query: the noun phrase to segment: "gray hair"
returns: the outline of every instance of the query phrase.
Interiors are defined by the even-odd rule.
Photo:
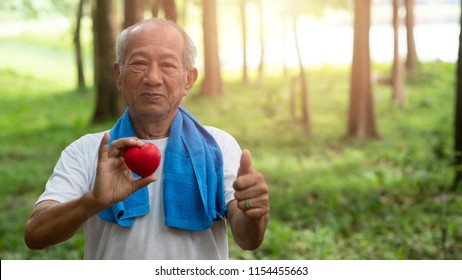
[[[166,24],[173,27],[180,32],[182,36],[184,41],[183,58],[183,63],[187,71],[195,66],[195,59],[197,51],[195,45],[190,37],[182,28],[172,21],[164,19],[154,18],[139,22],[133,25],[128,27],[122,31],[117,39],[116,44],[116,62],[119,66],[122,72],[124,66],[124,62],[127,48],[129,36],[133,30],[137,27],[141,25],[152,23],[159,24]]]

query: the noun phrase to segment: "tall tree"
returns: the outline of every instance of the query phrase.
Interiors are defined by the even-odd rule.
[[[240,0],[239,3],[240,12],[241,18],[242,41],[243,59],[243,67],[242,80],[243,84],[248,84],[248,75],[247,54],[247,23],[246,8],[247,0]]]
[[[260,61],[258,67],[258,80],[260,84],[263,77],[264,68],[265,48],[265,36],[264,19],[264,15],[263,0],[258,0],[257,2],[259,13],[259,19],[260,49]]]
[[[378,134],[376,126],[374,109],[372,96],[371,75],[371,66],[369,42],[370,19],[371,7],[371,0],[354,0],[354,38],[353,55],[351,79],[350,102],[349,113],[348,136],[361,139],[377,138]]]
[[[300,100],[301,122],[305,135],[309,134],[311,130],[310,118],[309,93],[307,73],[306,73],[302,58],[302,50],[299,43],[299,33],[298,20],[303,11],[307,10],[310,11],[310,3],[294,0],[290,1],[279,1],[278,9],[282,17],[283,25],[283,31],[285,34],[286,29],[285,21],[291,20],[293,40],[298,61],[298,69],[299,71],[297,77],[293,78],[290,90],[290,96],[291,120],[296,116],[295,110],[296,106],[296,100]],[[300,97],[299,99],[295,97],[296,92],[296,82],[300,83]],[[288,71],[285,68],[284,71]]]
[[[175,0],[151,0],[151,12],[153,17],[157,18],[159,15],[159,11],[163,9],[165,16],[166,19],[176,22],[177,20],[178,15],[176,7],[176,3]]]
[[[151,0],[151,9],[152,17],[154,18],[158,18],[158,14],[160,9],[160,2],[163,0]]]
[[[307,1],[300,1],[296,0],[288,1],[282,1],[278,0],[279,4],[278,8],[281,14],[287,18],[292,19],[293,34],[296,51],[298,59],[299,73],[298,78],[291,80],[294,82],[300,82],[300,88],[301,114],[302,116],[301,121],[304,132],[307,135],[311,133],[309,97],[308,77],[303,64],[302,57],[302,50],[299,44],[298,19],[300,15],[304,14],[304,12],[314,16],[321,16],[327,8],[345,8],[348,3],[344,0]],[[295,107],[293,102],[297,99],[290,97],[291,104],[291,108]],[[291,85],[291,90],[294,89],[294,85]],[[294,117],[294,112],[291,113]],[[285,27],[283,23],[283,29]]]
[[[402,107],[406,105],[405,85],[404,72],[403,66],[400,58],[399,51],[399,24],[400,20],[399,15],[399,0],[392,0],[393,12],[393,22],[394,44],[394,55],[392,73],[393,99],[393,103],[397,106]]]
[[[454,130],[454,142],[455,158],[454,162],[455,166],[455,178],[453,186],[453,190],[462,189],[462,27],[461,29],[459,39],[459,46],[457,66],[457,79],[456,98]],[[462,26],[462,14],[461,12],[460,23],[461,28]],[[462,1],[461,3],[461,9],[462,7]]]
[[[418,64],[418,60],[415,41],[414,34],[414,27],[415,23],[414,14],[414,0],[405,0],[406,12],[406,29],[407,45],[407,49],[406,68],[408,72],[412,74],[416,74]]]
[[[177,12],[175,0],[162,0],[162,7],[165,13],[165,18],[172,21],[176,22],[177,20]]]
[[[303,130],[306,135],[310,134],[311,129],[310,114],[308,96],[309,96],[308,87],[308,83],[305,70],[303,64],[301,54],[298,37],[298,16],[294,14],[292,18],[293,20],[293,28],[294,40],[298,59],[299,65],[299,74],[301,89],[301,102],[302,120],[302,124]]]
[[[93,118],[94,122],[102,121],[116,117],[121,114],[119,103],[124,99],[119,94],[114,80],[113,65],[115,58],[114,53],[115,41],[118,31],[116,19],[116,8],[114,0],[99,0],[93,2],[93,29],[94,51],[94,82],[96,93],[96,106]]]
[[[124,0],[124,28],[128,27],[134,24],[143,20],[144,18],[144,8],[146,3],[145,0]]]
[[[203,14],[203,27],[204,49],[204,78],[201,85],[200,94],[202,96],[210,96],[217,95],[215,96],[223,95],[223,84],[221,74],[219,55],[217,21],[217,4],[216,0],[202,0]]]
[[[74,34],[74,43],[76,54],[77,73],[78,85],[78,89],[80,92],[84,92],[86,88],[85,80],[83,63],[83,59],[80,39],[81,21],[83,14],[83,12],[84,0],[80,0],[78,5],[77,14],[76,26]]]
[[[288,65],[288,49],[286,40],[280,40],[282,45],[282,57],[283,63],[282,61],[283,67],[283,76],[286,77],[288,76],[288,68],[287,63]],[[279,18],[281,23],[281,38],[287,38],[288,28],[287,20],[287,16],[282,14]]]

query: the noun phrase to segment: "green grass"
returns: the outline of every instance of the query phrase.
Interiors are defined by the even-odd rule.
[[[409,79],[407,89],[408,105],[405,109],[391,106],[391,88],[378,84],[374,89],[377,120],[382,139],[364,142],[344,138],[347,120],[349,81],[349,67],[314,67],[308,70],[313,133],[310,137],[305,136],[297,121],[291,120],[288,102],[289,78],[274,74],[265,78],[260,87],[254,84],[245,87],[235,78],[226,79],[226,94],[222,99],[198,99],[194,92],[185,100],[185,106],[205,124],[219,127],[233,134],[243,147],[251,150],[256,168],[264,173],[270,189],[271,211],[269,225],[264,243],[255,252],[243,251],[230,240],[230,256],[235,259],[462,259],[462,195],[448,191],[452,178],[450,162],[452,146],[455,65],[435,62],[423,64],[419,78]],[[89,123],[94,105],[94,93],[80,94],[73,89],[75,82],[71,49],[60,46],[48,41],[15,37],[0,40],[0,55],[5,62],[0,65],[1,104],[0,125],[0,233],[0,259],[78,259],[83,257],[84,238],[81,232],[67,242],[42,251],[30,251],[23,243],[24,225],[36,199],[41,193],[63,148],[83,134],[110,128],[111,123],[95,125]],[[390,69],[390,65],[374,65],[374,70],[386,75]],[[16,59],[9,55],[14,49],[24,55]]]

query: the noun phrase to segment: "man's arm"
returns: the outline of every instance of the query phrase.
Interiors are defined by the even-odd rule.
[[[72,237],[75,233],[85,221],[103,209],[94,204],[90,198],[91,193],[87,191],[81,198],[63,203],[51,200],[47,200],[40,203],[35,207],[27,222],[25,230],[25,242],[28,247],[32,249],[39,250],[67,240]]]
[[[227,216],[235,241],[242,249],[249,250],[253,250],[259,247],[263,240],[266,229],[268,224],[269,202],[268,188],[262,174],[258,172],[251,167],[251,156],[249,151],[244,150],[241,157],[240,167],[237,176],[233,186],[235,190],[235,200],[229,201]]]
[[[42,249],[66,240],[72,237],[79,228],[85,221],[99,212],[123,200],[142,187],[156,180],[154,175],[143,178],[136,179],[132,177],[130,172],[126,166],[123,159],[123,152],[126,147],[144,144],[135,138],[125,138],[114,141],[108,149],[109,134],[105,133],[101,141],[99,149],[97,170],[96,174],[95,185],[93,189],[83,194],[80,198],[63,203],[51,200],[47,200],[37,204],[27,222],[25,230],[25,241],[27,246],[32,249]]]

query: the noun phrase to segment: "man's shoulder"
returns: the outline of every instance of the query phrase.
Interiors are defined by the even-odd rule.
[[[229,133],[221,129],[211,126],[204,126],[209,133],[214,137],[217,142],[226,141],[236,141],[233,136]]]
[[[101,131],[103,132],[99,132],[86,134],[82,136],[78,139],[72,142],[67,148],[68,149],[75,150],[90,151],[88,150],[98,149],[102,138],[105,132],[106,131]]]
[[[204,126],[207,130],[212,136],[220,147],[223,153],[228,155],[233,154],[239,154],[240,157],[240,154],[241,150],[240,146],[234,137],[229,133],[221,129],[215,127],[209,126]]]
[[[103,132],[98,132],[86,134],[82,136],[74,142],[78,142],[86,144],[92,144],[97,143],[99,144],[103,136],[106,131],[101,131]]]

